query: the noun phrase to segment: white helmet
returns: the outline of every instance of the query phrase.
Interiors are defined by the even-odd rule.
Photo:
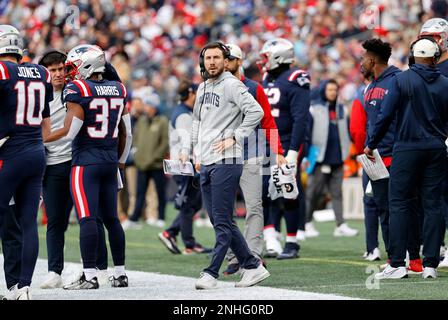
[[[10,25],[0,25],[0,55],[7,54],[14,54],[20,56],[21,59],[23,55],[23,39],[20,34],[18,30],[14,27]]]
[[[93,73],[104,73],[106,61],[104,52],[101,48],[95,45],[84,44],[75,47],[68,53],[66,62],[67,76],[70,80],[88,79]]]
[[[426,21],[423,25],[420,31],[419,38],[425,37],[426,36],[430,36],[434,38],[444,52],[448,49],[448,23],[445,19],[439,18],[433,18]]]
[[[282,64],[290,64],[294,62],[294,46],[290,41],[283,38],[273,38],[275,39],[268,40],[263,46],[260,52],[261,59],[257,62],[263,69],[263,71],[269,71],[278,68]]]

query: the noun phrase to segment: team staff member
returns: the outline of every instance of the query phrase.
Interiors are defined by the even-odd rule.
[[[246,77],[240,73],[243,62],[243,53],[240,47],[234,44],[226,44],[230,51],[230,55],[226,70],[232,73],[235,77],[243,82],[253,96],[263,109],[264,115],[259,126],[256,129],[245,141],[243,155],[244,161],[243,172],[240,181],[240,186],[243,193],[247,211],[245,222],[244,236],[252,253],[262,260],[263,242],[263,229],[264,223],[262,201],[262,190],[263,186],[262,171],[262,163],[264,156],[264,148],[266,144],[265,139],[270,143],[271,151],[276,155],[277,165],[281,166],[287,163],[283,155],[283,151],[279,137],[277,127],[274,119],[271,113],[271,108],[262,86],[258,83]],[[229,275],[238,271],[240,267],[234,254],[230,252],[227,257],[228,263],[228,267],[223,273]]]
[[[185,248],[182,254],[207,253],[211,252],[211,248],[206,248],[197,242],[193,234],[193,215],[202,208],[202,200],[198,176],[193,177],[174,175],[173,178],[178,186],[178,190],[175,201],[175,206],[179,211],[171,226],[163,232],[158,234],[158,237],[168,250],[174,254],[180,254],[181,252],[177,245],[176,237],[180,231]],[[198,85],[184,79],[179,86],[178,91],[180,102],[173,110],[169,127],[169,135],[170,157],[173,160],[178,158],[183,145],[183,139],[190,137],[193,118],[193,111]]]
[[[220,42],[213,42],[206,45],[201,51],[200,57],[201,73],[208,79],[198,87],[199,98],[194,105],[191,144],[182,150],[181,159],[184,162],[188,161],[191,150],[198,145],[199,150],[196,154],[196,162],[201,165],[200,171],[201,175],[200,179],[203,198],[216,234],[216,242],[211,263],[202,273],[196,284],[196,289],[210,289],[216,287],[220,268],[229,247],[235,254],[241,267],[245,269],[242,278],[235,286],[240,287],[252,286],[268,277],[269,273],[263,266],[260,260],[255,257],[248,248],[247,243],[233,219],[234,202],[243,167],[242,162],[241,146],[244,138],[248,136],[255,128],[263,116],[263,110],[248,91],[244,84],[224,69],[230,54],[228,48]]]
[[[375,275],[376,279],[397,279],[407,277],[407,271],[405,267],[405,260],[408,235],[409,214],[416,198],[420,195],[424,214],[423,239],[423,278],[436,278],[442,240],[443,218],[442,214],[443,206],[442,185],[446,168],[446,149],[445,140],[447,139],[446,126],[448,118],[448,98],[446,94],[448,79],[442,75],[436,66],[441,50],[435,41],[422,38],[412,45],[412,52],[415,62],[410,68],[392,79],[385,97],[381,111],[365,149],[366,155],[372,159],[373,151],[384,136],[396,115],[397,123],[391,169],[389,197],[390,205],[390,229],[389,250],[391,261],[384,271]]]
[[[420,32],[419,37],[430,37],[437,41],[437,42],[441,48],[442,52],[441,56],[436,67],[440,70],[441,74],[448,77],[448,23],[445,19],[439,18],[434,18],[426,21],[423,25]],[[445,228],[443,234],[443,239],[448,226],[448,170],[444,180],[443,187],[445,191],[443,194],[444,200],[444,208]],[[439,267],[448,268],[448,252],[444,257],[443,261],[440,262]],[[448,167],[448,157],[447,159],[447,169]]]

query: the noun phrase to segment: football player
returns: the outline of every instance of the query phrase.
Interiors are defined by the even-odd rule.
[[[128,287],[128,279],[125,272],[125,236],[117,215],[118,172],[117,167],[123,168],[131,146],[132,139],[130,117],[125,105],[127,94],[125,87],[121,82],[104,80],[103,75],[106,65],[104,52],[98,47],[91,45],[79,45],[71,50],[68,54],[66,65],[68,77],[75,79],[64,88],[63,99],[68,109],[63,128],[53,131],[46,141],[51,142],[66,136],[72,141],[71,192],[80,225],[80,245],[83,264],[83,275],[79,279],[63,288],[68,290],[95,289],[99,287],[96,268],[98,240],[98,230],[96,224],[96,217],[100,216],[108,231],[109,239],[115,270],[111,280],[112,287]],[[126,135],[119,135],[119,128],[124,128]],[[125,143],[119,142],[119,137],[125,137]]]
[[[306,71],[290,66],[294,61],[294,51],[292,42],[282,38],[274,38],[265,43],[260,52],[261,59],[258,63],[264,73],[262,84],[271,106],[271,111],[277,125],[282,146],[285,151],[287,163],[297,166],[298,161],[301,156],[304,143],[306,139],[308,123],[310,119],[309,109],[310,105],[310,77]],[[276,256],[278,260],[298,258],[299,247],[296,236],[299,228],[300,214],[304,215],[304,193],[300,181],[300,170],[297,170],[297,182],[299,190],[299,197],[293,200],[279,199],[272,202],[268,197],[267,187],[269,176],[264,176],[263,204],[265,219],[264,235],[266,242],[267,255]],[[281,247],[276,237],[275,226],[279,226],[280,214],[276,211],[282,204],[286,225],[287,233],[285,247],[281,253]]]
[[[50,133],[49,102],[54,98],[49,73],[44,67],[31,63],[19,64],[23,54],[23,40],[19,32],[15,27],[8,25],[0,25],[0,94],[2,98],[2,104],[0,108],[0,191],[0,215],[5,215],[9,208],[10,201],[14,195],[15,202],[15,213],[21,229],[22,235],[21,270],[19,282],[11,287],[5,297],[9,299],[31,299],[30,286],[38,254],[38,239],[37,218],[42,180],[45,168],[45,152],[42,137]]]

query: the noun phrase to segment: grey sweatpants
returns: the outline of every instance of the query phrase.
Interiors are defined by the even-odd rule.
[[[344,221],[343,217],[342,200],[343,165],[339,166],[331,166],[331,173],[322,173],[322,165],[316,164],[313,174],[308,178],[310,179],[306,190],[306,206],[307,210],[306,217],[306,223],[311,222],[313,217],[313,213],[316,209],[319,201],[327,187],[331,195],[332,205],[335,215],[337,226],[341,225]]]
[[[244,233],[243,233],[249,248],[254,256],[261,258],[263,247],[263,231],[264,223],[262,201],[262,158],[252,158],[244,163],[243,170],[240,180],[240,186],[242,190],[245,202],[246,210],[247,211],[246,215]],[[237,259],[230,249],[226,257],[230,264],[237,263]]]

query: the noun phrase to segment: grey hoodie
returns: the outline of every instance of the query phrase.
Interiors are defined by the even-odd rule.
[[[206,165],[214,164],[228,158],[242,158],[242,145],[245,137],[248,137],[258,124],[264,115],[262,108],[249,92],[246,86],[229,72],[224,72],[216,79],[210,79],[205,82],[201,83],[198,89],[193,114],[193,121],[190,141],[184,147],[182,153],[189,154],[192,147],[196,157],[196,162]],[[222,153],[213,152],[212,144],[230,137],[235,137],[236,143],[234,146],[227,149]]]

